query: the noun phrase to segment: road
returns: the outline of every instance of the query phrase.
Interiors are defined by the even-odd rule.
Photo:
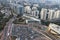
[[[35,24],[35,23],[30,25],[32,25],[34,30],[41,33],[47,37],[53,40],[57,40],[56,36],[54,36],[54,35],[46,31],[45,29],[46,29],[47,26],[41,25],[40,24]],[[35,25],[36,27],[34,27]],[[42,30],[43,28],[44,30]],[[45,31],[44,31],[45,30]]]
[[[9,36],[11,32],[13,25],[13,23],[12,22],[16,19],[14,17],[12,18],[7,22],[3,32],[3,37],[2,35],[1,40],[9,40]]]
[[[37,28],[33,27],[34,30],[42,34],[51,40],[57,40],[56,37],[55,37],[51,34],[42,30],[41,30]]]

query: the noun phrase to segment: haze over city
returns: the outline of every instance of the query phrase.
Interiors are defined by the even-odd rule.
[[[60,0],[0,0],[0,40],[60,40]]]

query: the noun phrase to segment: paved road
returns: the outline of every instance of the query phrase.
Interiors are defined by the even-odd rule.
[[[3,36],[2,36],[1,40],[10,40],[8,39],[12,29],[13,25],[13,23],[12,22],[16,19],[14,17],[10,19],[9,22],[7,22],[3,32]]]
[[[53,35],[50,33],[46,32],[43,30],[40,29],[42,28],[46,28],[46,26],[37,24],[30,24],[38,27],[33,27],[34,30],[38,32],[40,32],[46,36],[47,37],[53,40],[57,40],[57,38]],[[38,28],[39,27],[41,28]]]

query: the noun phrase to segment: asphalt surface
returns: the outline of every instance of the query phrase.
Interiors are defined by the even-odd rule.
[[[5,27],[3,31],[3,37],[2,35],[1,40],[9,40],[9,36],[11,32],[13,26],[12,23],[13,25],[12,21],[13,22],[15,18],[14,17],[12,18],[7,22]]]

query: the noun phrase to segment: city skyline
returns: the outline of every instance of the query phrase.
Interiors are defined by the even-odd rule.
[[[0,0],[0,40],[60,40],[60,34],[59,36],[60,32],[60,2],[59,4],[60,0]]]

